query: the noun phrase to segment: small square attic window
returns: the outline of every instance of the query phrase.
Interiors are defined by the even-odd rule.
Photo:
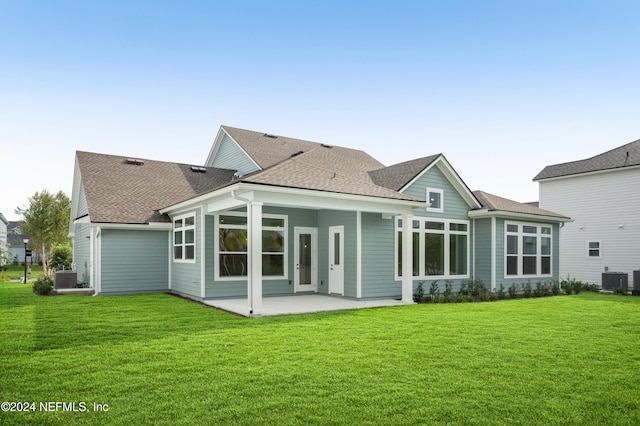
[[[427,201],[432,205],[426,209],[427,211],[434,212],[444,212],[443,201],[444,203],[443,196],[443,190],[434,188],[426,188]]]

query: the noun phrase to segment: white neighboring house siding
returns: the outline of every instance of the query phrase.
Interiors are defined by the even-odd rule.
[[[539,181],[540,207],[571,217],[574,221],[566,223],[561,230],[560,269],[561,278],[571,277],[585,282],[601,284],[602,273],[607,266],[610,272],[624,272],[629,274],[629,288],[633,282],[633,270],[640,270],[640,171],[640,167],[629,168]],[[589,241],[600,241],[600,258],[588,257],[587,245]]]

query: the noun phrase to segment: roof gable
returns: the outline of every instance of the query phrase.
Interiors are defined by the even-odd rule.
[[[189,165],[149,160],[136,160],[143,164],[133,164],[127,161],[127,157],[92,153],[78,151],[76,155],[76,162],[80,177],[73,185],[83,185],[90,220],[95,223],[115,223],[138,224],[169,221],[167,217],[158,213],[159,209],[214,190],[228,184],[232,181],[235,170],[208,168],[193,168]],[[79,188],[74,188],[74,194],[79,192]]]
[[[601,171],[617,169],[635,166],[640,166],[640,139],[606,152],[587,159],[570,162],[547,166],[532,180],[536,181],[554,178]]]
[[[434,155],[404,162],[371,172],[372,180],[378,184],[403,193],[433,167],[437,167],[469,206],[472,208],[479,208],[480,204],[471,191],[446,159],[444,155],[440,154]]]

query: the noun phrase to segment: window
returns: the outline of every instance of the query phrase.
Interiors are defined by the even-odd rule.
[[[435,220],[428,218],[416,218],[412,223],[413,261],[412,271],[415,278],[433,279],[450,278],[468,278],[468,265],[469,251],[468,236],[469,222],[465,221]],[[402,277],[402,220],[398,219],[397,224],[397,277]]]
[[[551,276],[552,239],[552,228],[548,226],[532,224],[519,224],[507,222],[505,226],[505,277],[542,276]]]
[[[426,209],[427,211],[434,212],[444,212],[444,208],[443,191],[442,189],[428,188],[426,190],[426,200],[432,205]]]
[[[173,225],[174,229],[173,234],[173,255],[174,261],[178,261],[195,262],[195,215],[190,215],[188,216],[181,216],[174,219]]]
[[[587,257],[590,258],[600,258],[601,256],[601,242],[599,241],[588,241],[587,244]]]
[[[245,213],[228,212],[217,216],[217,232],[218,238],[217,255],[218,259],[217,272],[219,278],[247,277],[248,271],[248,235],[247,218]],[[262,221],[262,276],[267,277],[286,277],[286,216],[264,215]]]

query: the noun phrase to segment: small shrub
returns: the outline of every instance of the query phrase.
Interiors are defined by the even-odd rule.
[[[525,298],[530,298],[532,295],[532,289],[530,281],[529,281],[523,285],[523,294]]]
[[[587,283],[583,283],[582,288],[583,291],[591,292],[595,292],[596,293],[600,292],[600,288],[597,284]]]
[[[502,300],[506,298],[506,294],[505,292],[504,285],[501,283],[498,291],[496,295],[498,300]]]
[[[555,279],[552,283],[551,287],[551,291],[554,296],[555,296],[559,295],[561,291],[560,287],[560,283],[556,280]]]
[[[431,301],[436,304],[439,300],[439,287],[438,280],[435,280],[431,282],[429,293],[431,297]]]
[[[53,291],[53,282],[51,278],[47,277],[43,277],[35,281],[33,285],[33,293],[40,295],[51,295]]]
[[[543,297],[545,294],[544,287],[542,283],[541,282],[537,282],[536,285],[536,287],[534,291],[534,296],[537,297]]]
[[[614,294],[621,295],[625,295],[628,293],[621,287],[615,287],[613,291]]]
[[[517,284],[513,283],[512,283],[510,287],[508,289],[508,293],[510,298],[516,298],[518,293],[518,291]]]
[[[423,283],[424,282],[420,281],[413,295],[413,298],[414,302],[419,303],[423,303],[424,301],[424,295],[425,295]]]
[[[467,280],[463,280],[461,283],[461,288],[460,286],[459,294],[463,296],[468,296],[469,294],[468,285],[469,285]]]
[[[452,288],[452,281],[450,280],[446,280],[445,283],[445,289],[443,293],[443,302],[448,303],[452,301],[452,297],[453,293]]]

